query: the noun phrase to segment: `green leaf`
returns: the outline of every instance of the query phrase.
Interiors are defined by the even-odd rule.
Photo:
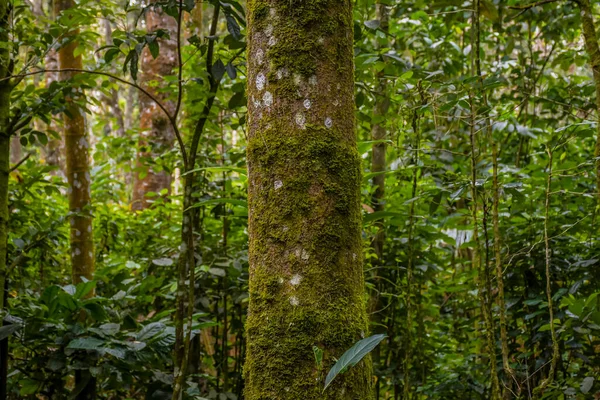
[[[370,21],[365,21],[364,24],[367,28],[372,29],[374,30],[379,28],[381,24],[380,20],[368,20]]]
[[[225,66],[222,61],[219,58],[213,65],[211,69],[211,73],[213,78],[216,82],[219,82],[222,78],[225,72]]]
[[[104,341],[93,337],[84,337],[80,338],[77,338],[69,342],[67,348],[71,349],[92,350],[99,350],[105,343]]]
[[[10,325],[5,325],[1,327],[0,328],[0,341],[5,339],[14,333],[21,328],[21,325],[15,324],[8,324]]]
[[[138,341],[143,341],[149,339],[153,337],[159,333],[165,330],[166,326],[160,322],[153,322],[143,327],[141,331],[135,336]]]
[[[30,379],[25,379],[18,382],[21,386],[21,390],[20,388],[19,393],[21,396],[31,395],[36,393],[38,389],[39,384],[37,381]]]
[[[155,59],[158,57],[159,53],[159,45],[157,41],[158,40],[148,41],[148,47],[151,54],[154,59]]]
[[[161,259],[156,259],[152,260],[152,263],[159,266],[169,266],[173,265],[174,262],[173,259],[169,258],[159,258]]]
[[[316,363],[319,368],[320,368],[322,363],[323,357],[323,350],[316,346],[313,346],[313,351],[315,358]]]
[[[374,335],[359,341],[351,348],[345,352],[331,369],[326,377],[325,384],[323,391],[328,387],[338,374],[354,366],[359,362],[381,342],[387,336],[383,334],[377,334],[379,335]]]
[[[240,28],[237,21],[236,20],[231,13],[227,12],[226,14],[227,28],[230,34],[238,41],[242,39],[242,36]]]
[[[584,378],[580,386],[580,388],[581,392],[585,394],[589,392],[592,388],[594,383],[594,377],[588,377]]]
[[[226,66],[226,71],[228,75],[232,80],[236,78],[237,74],[236,69],[230,62]]]

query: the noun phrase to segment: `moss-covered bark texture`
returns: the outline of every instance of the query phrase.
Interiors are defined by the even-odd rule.
[[[77,104],[83,96],[82,90],[74,87],[67,99],[67,109],[63,118],[66,159],[66,172],[69,185],[69,212],[72,276],[73,283],[81,282],[83,277],[89,280],[93,279],[94,268],[95,264],[92,225],[92,217],[90,187],[91,183],[89,160],[89,149],[90,145],[87,137],[84,112]],[[58,50],[59,65],[61,69],[82,69],[82,61],[81,56],[75,56],[74,52],[78,44],[76,40],[67,41],[65,37],[67,43]],[[55,0],[55,12],[56,16],[75,6],[74,0]],[[68,80],[73,78],[76,72],[63,72],[59,79]],[[79,33],[74,30],[73,35]]]
[[[363,288],[360,199],[360,160],[357,152],[354,126],[352,6],[350,0],[250,0],[248,4],[249,33],[248,76],[249,141],[248,145],[250,264],[250,302],[247,326],[247,357],[245,367],[246,400],[308,400],[312,399],[371,400],[371,366],[368,358],[338,378],[323,392],[324,378],[334,361],[368,332]],[[318,367],[313,354],[313,345],[324,350],[324,363]]]

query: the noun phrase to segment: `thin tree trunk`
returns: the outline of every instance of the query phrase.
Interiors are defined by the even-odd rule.
[[[596,95],[596,100],[597,118],[600,119],[600,52],[593,13],[592,5],[589,0],[578,0],[581,11],[582,25],[586,48],[590,61],[593,72],[593,76]],[[596,158],[596,180],[598,201],[600,204],[600,120],[597,124],[597,134],[594,154]]]
[[[8,205],[8,184],[10,168],[10,131],[9,127],[11,83],[7,80],[1,80],[0,85],[0,328],[3,324],[4,312],[7,307],[6,300],[6,293],[8,274],[7,263],[8,220],[9,216]],[[7,78],[11,72],[7,69],[10,62],[8,24],[10,12],[10,7],[7,0],[0,0],[0,43],[4,45],[0,47],[0,78]],[[5,400],[7,396],[8,352],[8,337],[0,341],[0,400]]]
[[[249,139],[248,143],[250,270],[248,319],[246,325],[247,343],[245,400],[294,400],[301,399],[372,400],[371,379],[371,364],[368,358],[335,379],[332,385],[323,392],[324,376],[337,358],[368,333],[363,291],[360,197],[360,159],[357,152],[354,119],[352,4],[349,0],[329,0],[292,5],[287,1],[250,0],[248,4],[249,53],[248,58]],[[321,368],[316,365],[312,346],[317,346],[325,352]]]
[[[48,144],[44,149],[46,160],[46,164],[53,166],[59,167],[58,172],[62,174],[65,170],[64,159],[64,146],[63,141],[59,138],[55,138],[50,135]],[[55,50],[51,49],[48,52],[45,59],[45,68],[48,69],[54,70],[58,69],[58,56]],[[45,84],[47,88],[54,82],[59,80],[58,73],[50,72],[45,74]],[[56,124],[53,120],[47,126],[47,130],[57,130]]]
[[[387,139],[387,131],[383,123],[377,123],[372,126],[371,135],[373,141],[380,141],[373,145],[371,171],[380,174],[373,177],[372,184],[375,189],[372,198],[372,208],[376,212],[385,210],[385,184],[386,156],[386,144],[383,140]],[[383,292],[384,280],[379,278],[382,270],[375,268],[373,278],[377,289],[372,295],[370,310],[373,316],[374,332],[379,333],[385,333],[386,329],[384,325],[383,314],[379,311],[385,307],[379,293]],[[384,117],[388,110],[390,102],[387,90],[387,81],[383,70],[377,73],[378,85],[376,95],[377,102],[374,111],[374,116]],[[385,228],[382,219],[377,223],[377,232],[372,242],[372,246],[377,259],[373,262],[374,266],[382,266],[384,262],[384,255],[383,251],[385,239]],[[377,17],[380,22],[380,29],[387,33],[389,25],[388,5],[377,2]],[[380,356],[381,349],[379,345],[373,352],[373,360],[375,367],[381,369]],[[377,387],[381,380],[377,379]]]
[[[489,268],[489,243],[487,233],[487,210],[484,202],[483,226],[486,255],[484,262],[478,231],[478,210],[477,179],[476,128],[477,114],[474,98],[471,94],[471,118],[470,135],[471,157],[471,190],[473,205],[473,222],[474,226],[473,237],[475,244],[474,258],[479,268],[479,296],[485,328],[486,345],[489,358],[491,389],[491,400],[498,400],[502,397],[496,362],[495,337],[491,298],[491,284]],[[480,0],[474,0],[475,11],[473,17],[473,33],[475,49],[472,60],[474,64],[473,73],[478,76],[481,84],[483,84],[482,77],[480,53],[481,53],[481,40],[480,17],[481,5]],[[491,135],[491,125],[486,111],[483,123],[487,125],[488,135]],[[484,91],[483,95],[483,103],[487,106],[487,98]]]
[[[157,171],[148,162],[160,157],[174,145],[175,135],[169,119],[148,96],[140,95],[140,133],[138,154],[136,162],[136,172],[134,176],[134,184],[132,204],[132,210],[142,210],[152,205],[152,199],[146,196],[148,192],[160,193],[164,188],[170,191],[171,183],[171,174],[167,171]],[[147,46],[142,52],[142,73],[140,77],[140,85],[163,103],[171,114],[174,110],[175,104],[169,100],[170,94],[160,89],[164,87],[165,77],[172,75],[177,65],[177,23],[176,19],[168,15],[159,8],[154,8],[146,11],[146,26],[149,33],[163,28],[169,32],[169,39],[159,39],[160,48],[158,57],[153,58]]]
[[[95,265],[92,220],[93,220],[90,190],[91,181],[89,159],[89,141],[86,134],[85,116],[82,109],[76,102],[83,100],[84,95],[80,88],[73,87],[67,99],[67,108],[63,117],[66,160],[66,173],[69,186],[69,207],[70,243],[72,270],[72,281],[76,284],[85,279],[89,280],[93,279]],[[78,43],[74,40],[60,48],[58,52],[59,65],[61,69],[69,68],[82,69],[82,57],[73,55]],[[76,395],[78,400],[96,399],[95,380],[89,371],[81,370],[76,372],[76,381],[80,386],[82,382],[87,382],[82,390]],[[55,15],[59,16],[61,12],[76,6],[73,0],[55,0]],[[60,80],[69,80],[75,77],[75,72],[64,72],[60,74]],[[79,31],[75,31],[72,35],[77,35]]]

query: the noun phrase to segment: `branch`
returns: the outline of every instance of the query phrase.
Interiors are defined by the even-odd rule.
[[[550,3],[556,2],[562,0],[541,0],[534,3],[526,4],[528,5],[514,6],[508,6],[509,9],[522,10],[526,10],[539,6]]]
[[[182,101],[183,91],[182,83],[183,67],[181,49],[181,31],[183,12],[183,0],[179,0],[177,28],[177,45],[178,67],[178,94],[176,107],[173,116],[176,122]]]
[[[31,155],[31,153],[28,153],[27,155],[16,164],[9,170],[9,173],[11,173],[14,171],[26,161]]]
[[[0,82],[12,79],[13,78],[23,78],[29,76],[48,73],[60,73],[67,72],[86,73],[88,74],[105,76],[124,84],[135,88],[150,98],[164,113],[168,119],[174,130],[180,148],[185,166],[187,163],[187,155],[182,137],[177,126],[176,115],[171,115],[164,105],[154,96],[142,87],[135,83],[130,81],[128,81],[113,74],[101,71],[88,70],[73,68],[64,68],[62,69],[46,69],[23,73],[19,75],[14,75],[0,79]]]
[[[212,63],[214,51],[214,45],[220,9],[220,3],[217,3],[214,9],[209,35],[209,41],[207,53],[206,66],[210,84],[209,95],[200,117],[195,127],[190,148],[190,152],[188,166],[190,169],[194,169],[196,155],[199,141],[204,129],[204,126],[207,120],[219,87],[219,82],[216,81],[212,73]]]

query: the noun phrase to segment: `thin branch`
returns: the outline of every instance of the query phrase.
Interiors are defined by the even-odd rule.
[[[206,66],[210,85],[209,94],[201,115],[195,127],[190,148],[189,163],[188,161],[189,168],[194,168],[196,155],[199,141],[203,131],[219,87],[219,83],[214,78],[212,71],[215,38],[220,10],[220,3],[217,3],[214,9],[209,35],[209,42],[207,51]]]
[[[178,67],[178,94],[176,107],[174,112],[173,117],[175,121],[177,120],[179,111],[181,106],[183,94],[183,84],[182,80],[183,72],[183,67],[181,47],[181,31],[183,12],[183,0],[179,0],[179,8],[177,26],[177,45]]]
[[[28,153],[27,155],[16,164],[9,170],[9,173],[11,173],[16,170],[20,166],[29,158],[30,158],[31,154],[32,153]]]
[[[29,76],[48,73],[52,73],[73,72],[104,76],[124,84],[135,88],[150,98],[165,114],[173,128],[182,154],[184,165],[187,165],[187,155],[182,137],[177,126],[176,116],[170,114],[164,105],[154,96],[142,87],[135,83],[130,81],[128,81],[113,74],[107,72],[90,70],[73,68],[64,68],[62,69],[46,69],[29,72],[0,79],[0,82],[14,78],[23,78]]]
[[[562,0],[541,0],[536,2],[524,5],[516,6],[508,6],[509,9],[522,10],[526,10],[539,6],[550,3],[561,1]]]

